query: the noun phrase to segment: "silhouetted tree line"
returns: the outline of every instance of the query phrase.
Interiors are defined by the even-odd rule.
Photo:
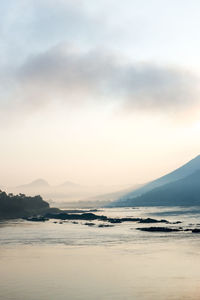
[[[41,196],[37,195],[38,196],[27,196],[24,194],[13,195],[12,193],[7,194],[6,192],[0,190],[0,218],[13,218],[24,217],[39,213],[44,211],[44,210],[49,208],[49,204],[45,201],[43,200]]]

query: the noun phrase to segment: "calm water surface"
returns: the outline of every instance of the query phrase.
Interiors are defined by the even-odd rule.
[[[122,223],[109,228],[98,228],[99,222],[95,221],[96,226],[90,227],[84,225],[84,221],[74,224],[68,221],[61,224],[50,221],[43,223],[37,223],[17,220],[0,223],[0,300],[43,300],[85,299],[94,300],[115,299],[119,300],[140,299],[160,300],[165,299],[200,299],[200,234],[193,234],[189,232],[165,233],[155,233],[143,232],[136,230],[137,227],[152,226],[134,223]],[[171,221],[183,221],[181,225],[190,228],[200,228],[200,214],[195,210],[188,213],[186,209],[177,209],[144,208],[142,209],[106,209],[98,213],[105,215],[115,217],[130,216],[164,218]]]

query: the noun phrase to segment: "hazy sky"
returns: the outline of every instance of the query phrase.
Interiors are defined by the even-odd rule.
[[[15,185],[28,182],[38,177],[42,177],[54,184],[69,180],[82,184],[95,184],[117,185],[141,183],[162,175],[184,163],[200,153],[200,57],[199,18],[200,4],[199,0],[100,0],[0,0],[0,152],[1,164],[0,185]]]

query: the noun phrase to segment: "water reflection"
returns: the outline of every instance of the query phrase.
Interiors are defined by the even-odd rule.
[[[18,300],[41,300],[87,299],[91,300],[114,299],[124,300],[135,299],[147,300],[168,299],[199,299],[200,295],[200,268],[199,257],[200,235],[188,232],[168,233],[153,233],[136,231],[137,223],[122,223],[109,228],[102,228],[85,226],[83,220],[74,225],[71,221],[61,224],[51,221],[43,223],[37,223],[22,221],[8,221],[0,224],[0,299],[5,300],[11,299]],[[166,211],[166,209],[156,208],[145,208],[136,210],[130,209],[107,209],[98,213],[113,217],[124,217],[128,216],[139,217],[155,216]],[[190,226],[199,222],[199,215],[194,212],[185,214],[171,215],[166,218],[170,221],[182,220],[184,226]]]

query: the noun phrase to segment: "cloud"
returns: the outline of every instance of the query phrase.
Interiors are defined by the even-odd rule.
[[[81,47],[92,47],[101,41],[101,43],[105,40],[108,32],[107,19],[95,3],[91,0],[50,0],[20,0],[16,1],[10,0],[1,0],[0,5],[0,66],[11,63],[16,64],[22,63],[28,55],[39,53],[62,42],[76,43]]]
[[[95,103],[102,101],[103,105],[111,102],[118,107],[124,110],[134,111],[136,110],[147,111],[157,111],[167,113],[171,112],[176,113],[192,109],[199,104],[198,78],[194,75],[182,69],[159,66],[154,64],[136,63],[126,61],[125,59],[105,50],[82,51],[78,48],[67,45],[60,45],[40,54],[29,57],[25,63],[14,70],[10,70],[4,77],[1,88],[1,92],[0,105],[2,109],[6,108],[32,111],[40,109],[51,102],[70,105],[72,104],[81,106],[88,101],[92,101]]]
[[[138,40],[133,33],[133,28],[137,28],[138,33],[141,26],[137,27],[135,23],[131,23],[131,35],[134,46],[130,44],[126,48],[133,52],[127,60],[116,53],[105,49],[99,49],[99,45],[110,45],[112,50],[117,48],[113,38],[116,33],[118,49],[123,48],[124,40],[119,37],[120,28],[124,24],[123,19],[117,18],[112,9],[114,1],[108,5],[97,3],[91,0],[84,1],[80,0],[75,1],[53,0],[20,0],[13,4],[12,0],[2,2],[1,7],[0,34],[2,38],[2,46],[0,52],[0,110],[1,118],[8,111],[14,115],[25,112],[33,112],[41,109],[50,103],[55,103],[80,106],[86,103],[110,103],[125,112],[130,111],[151,111],[179,113],[194,109],[199,103],[199,80],[195,75],[180,68],[158,65],[152,62],[148,63],[135,62],[131,60]],[[118,15],[122,8],[119,1],[118,6]],[[130,36],[125,34],[127,27],[123,34],[130,41]],[[127,7],[122,18],[127,17]],[[77,46],[71,47],[72,41]],[[142,44],[142,51],[146,48]],[[130,20],[134,19],[131,13]]]

